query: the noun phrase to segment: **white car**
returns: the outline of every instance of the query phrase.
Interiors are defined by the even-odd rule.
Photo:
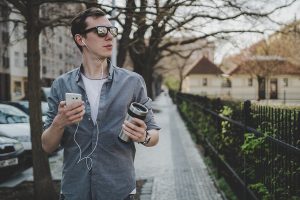
[[[19,109],[24,112],[28,115],[29,115],[29,101],[27,100],[23,100],[19,101],[5,101],[0,103],[5,104],[11,105]],[[44,123],[46,119],[46,115],[48,110],[48,103],[44,101],[41,101],[42,120]]]
[[[24,147],[25,151],[31,151],[32,149],[30,130],[29,117],[27,114],[17,108],[13,106],[4,104],[0,104],[0,136],[4,136],[8,137],[13,138],[21,142]]]
[[[2,136],[0,136],[0,181],[1,181],[18,171],[19,168],[20,170],[25,161],[23,145],[18,141],[14,139]]]

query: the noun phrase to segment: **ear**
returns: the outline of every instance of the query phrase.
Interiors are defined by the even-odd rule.
[[[76,34],[74,37],[75,42],[79,45],[83,47],[84,45],[85,47],[84,41],[83,43],[83,38],[80,34]]]

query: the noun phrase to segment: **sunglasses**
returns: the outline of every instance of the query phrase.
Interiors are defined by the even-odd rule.
[[[96,33],[97,33],[99,37],[104,37],[108,34],[108,30],[112,35],[114,37],[116,37],[118,34],[118,29],[116,27],[110,26],[112,27],[102,26],[95,26],[97,27],[90,28],[86,30],[85,30],[81,33],[85,34],[92,31],[96,31]]]

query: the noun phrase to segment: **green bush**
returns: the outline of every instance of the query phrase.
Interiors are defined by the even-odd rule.
[[[299,112],[290,108],[282,109],[265,106],[258,106],[252,103],[250,117],[247,121],[247,125],[252,127],[264,135],[259,136],[252,133],[245,133],[244,127],[239,127],[223,119],[217,118],[207,111],[208,109],[224,116],[243,123],[245,119],[243,107],[243,103],[235,101],[223,101],[219,99],[210,99],[196,95],[177,93],[170,91],[172,99],[176,101],[179,110],[189,130],[194,141],[198,144],[204,146],[206,152],[210,155],[206,141],[210,142],[218,152],[220,157],[230,165],[241,178],[246,177],[249,188],[255,192],[260,199],[297,199],[300,194],[300,188],[295,188],[295,184],[290,187],[291,182],[287,183],[281,180],[290,180],[291,176],[296,177],[300,175],[300,164],[296,154],[290,156],[287,150],[282,150],[268,139],[268,137],[280,138],[283,137],[297,138],[297,129],[291,129],[286,126],[288,119],[290,127],[298,127],[299,117]],[[299,145],[300,141],[289,140],[294,144]]]

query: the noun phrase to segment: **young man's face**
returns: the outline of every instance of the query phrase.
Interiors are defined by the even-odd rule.
[[[88,49],[86,48],[83,50],[89,51],[89,50],[96,54],[97,54],[97,56],[104,59],[110,57],[112,54],[112,42],[113,36],[109,30],[107,34],[107,35],[103,37],[100,37],[97,32],[97,29],[93,29],[93,30],[86,33],[86,37],[84,40],[89,49]],[[102,26],[111,27],[112,25],[109,20],[105,17],[100,17],[94,18],[89,16],[86,20],[87,26],[85,30],[87,30],[98,26]]]

